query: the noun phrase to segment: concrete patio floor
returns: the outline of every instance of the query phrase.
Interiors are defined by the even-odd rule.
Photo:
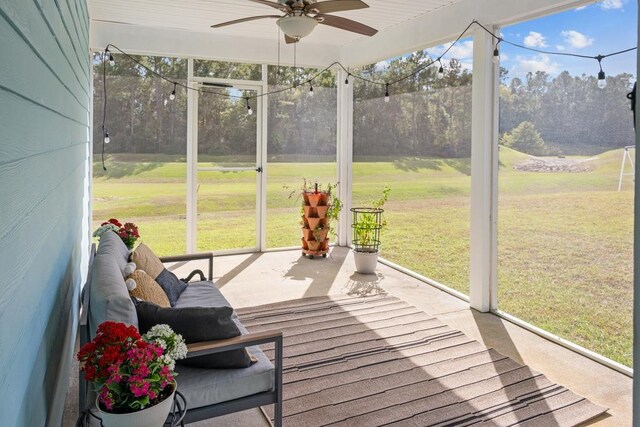
[[[353,259],[347,248],[335,247],[328,258],[309,259],[301,256],[300,250],[221,256],[214,258],[214,281],[235,308],[246,307],[306,297],[329,295],[346,295],[361,296],[387,292],[438,318],[443,322],[511,358],[545,374],[549,379],[562,385],[600,405],[610,408],[607,414],[588,424],[602,426],[630,426],[632,409],[632,379],[626,376],[498,317],[492,314],[480,313],[469,308],[466,302],[396,270],[379,263],[376,276],[356,274]],[[259,410],[255,409],[189,425],[198,427],[213,426],[239,426],[248,427],[269,425]],[[195,268],[201,268],[205,271],[206,265],[192,262],[187,264],[179,263],[170,267],[180,278]],[[73,406],[77,399],[77,385],[69,391],[67,420],[72,419]],[[77,384],[77,372],[73,380]]]

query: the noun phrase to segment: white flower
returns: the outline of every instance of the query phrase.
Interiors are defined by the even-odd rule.
[[[187,354],[187,347],[183,338],[180,334],[176,334],[167,324],[160,324],[152,327],[143,337],[149,342],[155,343],[163,348],[164,354],[162,357],[163,362],[173,370],[175,365],[175,360],[177,360],[185,358]]]
[[[105,233],[110,230],[116,232],[118,232],[119,229],[120,228],[111,223],[107,223],[107,224],[102,225],[95,230],[93,234],[93,237],[100,237]]]

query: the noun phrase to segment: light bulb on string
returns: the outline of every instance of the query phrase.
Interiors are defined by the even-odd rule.
[[[349,72],[347,76],[345,79],[345,85],[349,85],[349,76],[351,76],[351,75]]]
[[[314,95],[314,90],[313,86],[311,82],[309,82],[310,87],[309,90],[309,95],[312,96]]]
[[[253,113],[253,111],[249,103],[249,98],[246,98],[247,110],[247,115],[252,115]]]
[[[495,48],[493,52],[493,57],[492,59],[493,63],[498,64],[500,61],[500,57],[499,44],[502,40],[500,37],[497,42]]]
[[[388,103],[390,100],[389,88],[389,84],[387,82],[386,86],[385,95],[384,101]]]
[[[104,138],[104,142],[105,144],[109,144],[110,142],[110,137],[108,131],[105,130]]]
[[[599,67],[597,86],[598,88],[602,89],[606,88],[607,84],[606,80],[606,76],[602,68],[601,62],[604,57],[603,55],[599,55],[594,58],[598,61]]]
[[[108,59],[109,63],[111,66],[115,65],[115,61],[113,56],[109,49],[107,47],[104,52],[104,58],[107,59]]]
[[[175,100],[176,96],[176,88],[177,84],[175,82],[174,85],[173,90],[172,92],[169,97],[169,98],[171,101]]]
[[[442,64],[440,60],[441,59],[438,59],[439,65],[440,63],[437,75],[438,80],[439,79],[443,79],[444,77],[444,69]]]

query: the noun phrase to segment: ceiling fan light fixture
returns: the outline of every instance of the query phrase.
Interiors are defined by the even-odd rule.
[[[286,35],[293,38],[302,38],[310,34],[314,29],[318,23],[316,19],[302,15],[300,16],[286,16],[278,19],[277,24],[283,32]]]

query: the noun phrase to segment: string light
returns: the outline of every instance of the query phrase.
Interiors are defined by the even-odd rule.
[[[607,84],[606,80],[606,76],[602,68],[601,60],[605,57],[601,55],[597,55],[596,60],[597,60],[599,65],[598,80],[597,84],[598,88],[602,89],[606,88]]]
[[[437,78],[441,80],[442,79],[444,78],[444,69],[439,57],[438,61],[439,65],[440,63],[437,75]]]
[[[105,144],[109,144],[110,142],[110,137],[108,131],[105,129],[104,135],[104,139],[103,140]]]
[[[495,48],[493,52],[493,59],[492,59],[495,64],[498,64],[500,60],[499,43],[503,40],[500,38],[499,37],[496,43]]]
[[[565,56],[586,59],[597,60],[599,64],[598,81],[598,88],[605,88],[607,84],[605,74],[602,68],[601,62],[604,58],[637,50],[637,46],[604,55],[591,56],[564,52],[547,51],[518,44],[504,39],[494,33],[474,19],[447,48],[437,59],[428,61],[419,66],[411,72],[392,81],[383,82],[370,79],[361,75],[352,74],[347,68],[337,61],[319,71],[308,80],[310,86],[309,93],[313,96],[313,89],[312,82],[321,75],[336,65],[346,72],[345,85],[349,85],[350,77],[372,84],[385,86],[385,102],[390,102],[389,86],[402,82],[418,74],[425,69],[437,63],[439,64],[437,76],[438,80],[444,78],[444,69],[441,60],[462,38],[474,25],[479,27],[496,40],[492,61],[498,64],[500,57],[499,44],[503,42],[521,49],[549,55]],[[105,50],[103,65],[108,58],[110,65],[115,65],[115,61],[109,47],[114,47],[118,52],[150,73],[167,82],[175,84],[169,99],[174,100],[176,88],[178,85],[188,90],[211,94],[228,98],[243,98],[242,96],[226,93],[204,90],[190,87],[186,84],[174,82],[139,61],[116,46],[109,44]],[[249,99],[281,93],[298,87],[300,82],[295,75],[293,84],[289,87],[274,90],[245,98],[247,103],[247,114],[250,115],[254,112],[249,104]],[[297,44],[294,44],[294,68],[297,75],[296,58],[296,52]],[[105,86],[104,111],[103,124],[106,120],[106,88]],[[103,80],[106,87],[106,69],[103,73]],[[278,74],[282,71],[278,65]],[[109,136],[105,133],[105,138]]]

